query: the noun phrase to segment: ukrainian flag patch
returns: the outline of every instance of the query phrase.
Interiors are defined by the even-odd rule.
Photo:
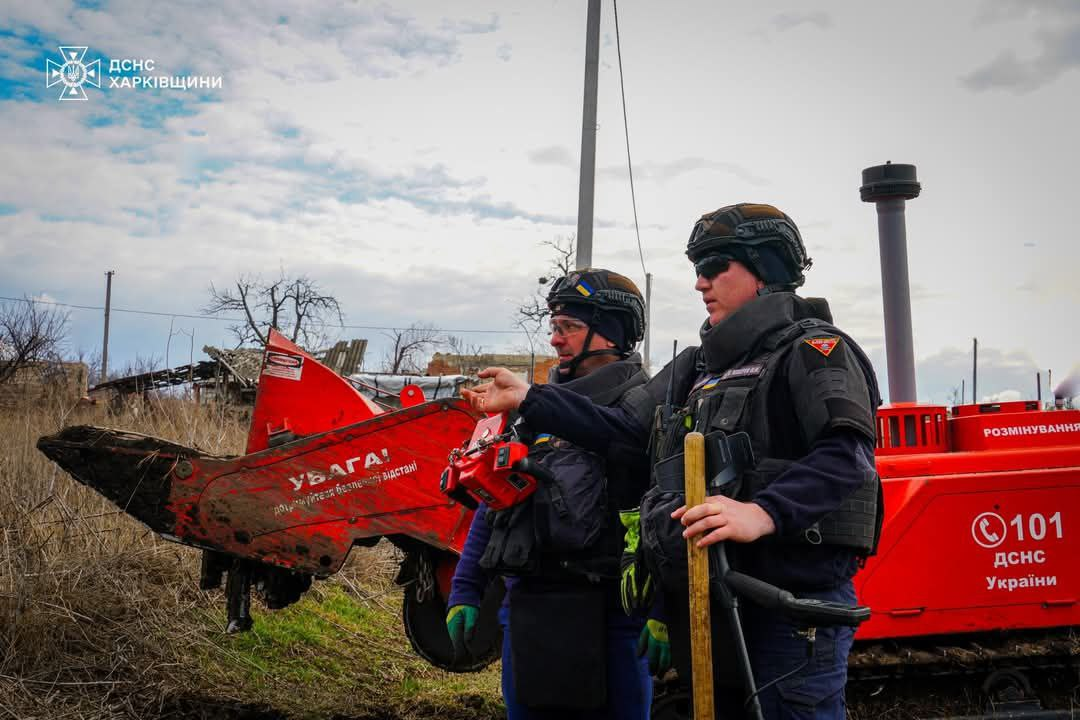
[[[588,285],[585,281],[581,280],[577,284],[575,288],[579,293],[586,297],[590,296],[594,293],[594,289]]]
[[[550,434],[540,434],[536,436],[534,441],[534,445],[537,445],[548,442],[554,437]]]

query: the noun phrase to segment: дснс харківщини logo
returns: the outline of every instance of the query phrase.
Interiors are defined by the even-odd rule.
[[[46,65],[46,88],[61,84],[59,100],[88,100],[85,85],[102,88],[102,77],[108,77],[108,88],[183,91],[218,90],[222,88],[222,76],[149,74],[155,72],[155,61],[150,58],[108,58],[108,73],[103,76],[101,64],[106,60],[100,58],[90,62],[86,60],[88,47],[84,46],[59,46],[62,64],[48,58]]]
[[[88,49],[86,46],[58,46],[63,63],[59,64],[50,59],[46,62],[46,88],[59,84],[63,84],[59,100],[80,100],[84,101],[88,99],[82,85],[87,84],[100,89],[100,60],[95,60],[88,64],[83,64],[83,59]]]

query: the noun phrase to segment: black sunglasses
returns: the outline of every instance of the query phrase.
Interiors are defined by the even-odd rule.
[[[725,255],[714,255],[704,257],[694,263],[695,277],[700,276],[710,280],[717,275],[726,272],[733,261],[732,257]]]

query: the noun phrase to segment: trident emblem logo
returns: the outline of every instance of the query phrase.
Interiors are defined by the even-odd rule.
[[[100,60],[95,60],[88,64],[83,64],[83,59],[88,49],[86,46],[58,46],[63,64],[58,64],[51,59],[47,59],[46,72],[46,87],[50,88],[58,84],[63,84],[59,100],[77,100],[86,101],[88,98],[83,87],[84,83],[100,89]]]

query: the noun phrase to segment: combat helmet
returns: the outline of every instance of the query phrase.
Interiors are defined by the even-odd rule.
[[[635,283],[625,276],[605,269],[590,268],[573,271],[554,282],[546,298],[550,314],[568,314],[585,322],[589,329],[582,352],[569,361],[560,364],[560,368],[566,367],[572,375],[582,360],[595,355],[612,354],[622,357],[628,357],[635,346],[645,335],[645,310],[643,296]],[[588,346],[597,331],[616,345],[615,349],[587,350]]]
[[[766,284],[766,292],[781,290],[791,291],[805,282],[804,272],[811,266],[812,260],[808,257],[798,228],[790,217],[770,204],[740,203],[723,207],[702,216],[693,227],[688,241],[686,254],[695,265],[706,258],[714,256],[728,256],[741,262]]]

